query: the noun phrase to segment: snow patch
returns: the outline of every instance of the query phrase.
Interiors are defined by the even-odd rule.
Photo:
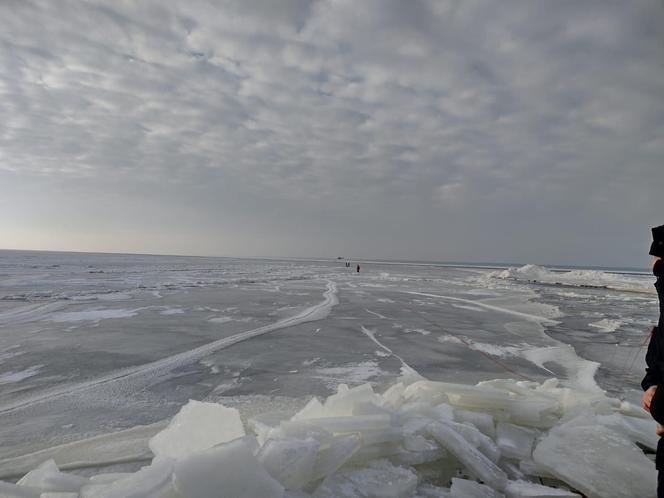
[[[125,318],[136,316],[139,310],[119,309],[90,309],[92,310],[64,312],[54,312],[49,318],[50,321],[59,323],[85,321],[93,321],[97,322],[106,319]]]
[[[0,374],[0,385],[19,382],[23,380],[37,375],[44,366],[45,365],[39,364],[41,365],[35,365],[23,370],[19,371],[10,371]]]
[[[588,325],[598,329],[602,332],[613,332],[619,329],[624,323],[623,321],[616,319],[603,319],[597,322],[591,323]]]

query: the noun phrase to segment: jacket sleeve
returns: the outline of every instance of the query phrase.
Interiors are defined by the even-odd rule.
[[[651,335],[646,356],[646,373],[641,383],[642,388],[644,391],[654,385],[660,385],[662,378],[662,373],[659,366],[663,358],[659,358],[659,340],[660,340],[657,328],[655,328]]]

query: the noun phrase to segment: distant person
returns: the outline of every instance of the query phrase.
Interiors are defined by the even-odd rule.
[[[360,272],[360,266],[358,263],[356,270],[359,275]]]
[[[653,239],[649,254],[653,256],[653,272],[657,279],[655,285],[659,300],[659,318],[657,326],[653,328],[646,356],[646,374],[641,384],[644,391],[642,402],[643,408],[651,414],[657,423],[657,434],[660,438],[658,444],[656,456],[656,468],[658,472],[658,498],[664,498],[664,439],[660,436],[664,436],[664,387],[658,390],[658,386],[664,382],[664,337],[661,336],[664,332],[664,260],[664,225],[652,229]]]

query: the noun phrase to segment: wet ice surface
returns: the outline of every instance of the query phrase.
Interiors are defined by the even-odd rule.
[[[343,263],[2,252],[0,262],[0,427],[0,472],[5,478],[35,467],[53,454],[70,455],[69,469],[87,464],[118,463],[114,468],[135,471],[150,456],[146,442],[190,399],[219,402],[238,410],[244,420],[267,413],[290,417],[314,395],[324,399],[342,382],[352,387],[368,382],[380,393],[402,376],[417,373],[431,380],[468,384],[499,378],[541,382],[555,375],[579,389],[592,389],[596,382],[612,396],[633,398],[644,369],[642,342],[656,313],[656,296],[648,291],[649,278],[630,276],[627,291],[490,277],[488,271],[472,268],[363,264],[360,276],[344,267]],[[99,444],[75,442],[99,436]],[[103,436],[120,430],[118,437]]]

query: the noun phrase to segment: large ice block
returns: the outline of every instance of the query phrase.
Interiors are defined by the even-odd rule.
[[[271,432],[270,436],[285,438],[305,439],[310,438],[316,439],[320,444],[328,444],[333,438],[333,434],[329,431],[306,420],[292,420],[290,421],[283,421],[276,430]]]
[[[346,416],[324,417],[308,420],[308,423],[333,433],[348,433],[368,431],[372,431],[389,428],[392,424],[392,418],[388,415],[364,415],[362,416]]]
[[[371,403],[380,404],[381,397],[374,393],[373,389],[370,384],[365,384],[349,389],[344,384],[340,385],[336,394],[328,397],[323,405],[324,417],[335,417],[353,415],[355,407],[361,403]]]
[[[454,410],[454,420],[458,422],[471,424],[476,427],[485,434],[491,438],[495,438],[495,424],[493,416],[487,413],[473,411],[458,409]]]
[[[392,409],[397,409],[404,403],[404,397],[405,385],[400,382],[395,384],[390,387],[382,394],[380,402],[381,405]]]
[[[179,494],[186,498],[281,498],[285,492],[283,486],[273,478],[269,474],[261,465],[243,439],[236,440],[196,453],[176,462],[173,475],[174,487]]]
[[[462,423],[448,422],[446,424],[466,439],[466,441],[481,451],[491,460],[496,463],[501,456],[501,452],[492,439],[480,431],[474,426]]]
[[[258,460],[272,477],[279,481],[285,487],[291,489],[299,489],[311,480],[314,465],[320,444],[316,439],[309,438],[304,440],[292,439],[270,439],[261,447],[257,455]]]
[[[39,498],[43,490],[36,488],[25,486],[19,486],[15,484],[2,481],[0,481],[0,497],[5,498]]]
[[[314,480],[325,477],[336,471],[358,451],[361,445],[361,437],[355,434],[351,434],[334,438],[327,448],[321,449],[318,453],[312,474],[312,480]]]
[[[510,481],[505,490],[506,498],[580,498],[580,494],[564,489],[555,488],[531,482],[521,480],[519,481]]]
[[[106,485],[90,484],[83,487],[81,491],[81,498],[179,498],[173,489],[172,476],[174,460],[165,458],[151,464],[125,478],[120,479]]]
[[[429,484],[421,484],[417,490],[417,495],[413,498],[451,498],[451,490],[448,488],[444,488],[436,486]]]
[[[486,456],[472,445],[463,437],[448,425],[438,422],[434,422],[427,427],[432,436],[461,462],[465,466],[467,470],[493,488],[497,490],[503,490],[507,483],[507,477],[504,471],[495,464]]]
[[[166,428],[150,439],[149,446],[156,457],[182,458],[194,452],[207,449],[221,443],[227,442],[245,435],[244,428],[238,411],[234,408],[228,408],[216,403],[207,403],[190,400],[174,417]]]
[[[377,460],[365,467],[357,469],[341,471],[325,479],[314,494],[314,498],[408,498],[412,497],[418,482],[417,475],[410,469],[392,464],[386,460]]]
[[[82,486],[88,483],[88,479],[80,476],[60,472],[53,459],[46,461],[36,468],[25,475],[17,484],[21,486],[29,486],[42,489],[46,491],[65,492],[78,492]]]
[[[551,430],[537,445],[533,453],[535,463],[579,491],[591,498],[651,498],[656,496],[656,474],[654,463],[634,444],[616,431],[601,425],[597,422],[585,424],[572,420]]]
[[[314,396],[304,407],[290,419],[294,421],[305,420],[313,418],[317,418],[325,416],[325,412],[322,403]]]
[[[504,498],[504,495],[488,486],[472,481],[463,479],[453,478],[452,480],[451,493],[450,492],[452,498]]]
[[[497,426],[497,433],[496,442],[502,453],[508,458],[521,459],[530,459],[532,452],[533,443],[537,435],[536,431],[532,429],[523,427],[508,423],[500,422]]]

